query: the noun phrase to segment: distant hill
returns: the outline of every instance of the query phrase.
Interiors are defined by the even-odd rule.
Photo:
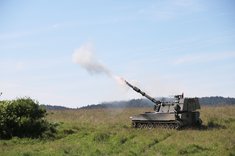
[[[92,109],[101,108],[123,108],[140,107],[151,107],[153,106],[152,102],[146,99],[131,99],[133,100],[125,101],[120,101],[108,102],[104,102],[100,104],[95,104],[82,107],[81,108],[81,109],[86,108]]]
[[[79,108],[80,109],[88,109],[107,108],[122,108],[147,107],[153,107],[153,103],[150,100],[146,99],[133,99],[131,100],[125,101],[121,101],[105,102],[98,104],[93,104],[89,105]],[[220,105],[235,105],[235,98],[226,97],[216,96],[212,96],[210,97],[203,97],[199,98],[199,101],[201,105],[215,106]],[[40,105],[46,108],[44,109],[51,110],[62,110],[71,109],[73,108],[63,107],[65,106],[47,105]],[[162,100],[171,100],[168,98],[157,98],[155,99]]]
[[[153,103],[150,100],[146,99],[131,99],[133,100],[125,101],[120,101],[108,102],[104,102],[100,104],[94,104],[82,107],[79,109],[88,109],[105,108],[125,108],[142,107],[153,107]],[[199,101],[201,105],[217,106],[218,105],[235,105],[235,98],[233,98],[227,97],[227,98],[219,96],[215,96],[213,97],[203,97],[199,98]],[[160,99],[164,99],[162,98],[157,98]],[[163,98],[166,99],[168,98]]]
[[[61,110],[70,109],[70,108],[62,106],[51,105],[47,105],[41,104],[43,105],[39,105],[45,108],[47,110]]]
[[[235,98],[226,97],[225,99],[225,97],[217,96],[212,96],[210,97],[203,97],[199,98],[199,100],[200,104],[205,105],[221,105],[225,104],[226,105],[235,105]]]

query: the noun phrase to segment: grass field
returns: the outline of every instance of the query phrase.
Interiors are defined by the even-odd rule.
[[[49,111],[47,117],[50,122],[58,123],[58,133],[56,138],[48,140],[42,139],[14,138],[10,140],[0,140],[0,156],[16,155],[29,156],[46,155],[50,156],[59,155],[111,155],[173,155],[214,155],[222,156],[229,155],[235,155],[235,106],[202,107],[201,111],[201,117],[203,121],[204,128],[201,130],[188,128],[180,131],[174,130],[157,128],[153,129],[135,129],[131,128],[131,124],[129,116],[151,110],[149,109],[139,108],[127,109],[104,109],[82,110]]]

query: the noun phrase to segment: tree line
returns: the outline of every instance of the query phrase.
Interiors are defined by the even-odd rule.
[[[153,103],[147,99],[131,99],[133,100],[123,101],[105,102],[98,104],[93,104],[82,107],[79,109],[88,109],[105,108],[125,108],[142,107],[153,107]],[[216,106],[219,105],[235,105],[235,98],[226,97],[218,96],[212,96],[210,97],[203,97],[199,98],[199,103],[202,105]],[[159,100],[168,100],[171,98],[156,98]]]

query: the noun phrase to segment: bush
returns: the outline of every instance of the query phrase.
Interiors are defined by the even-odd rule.
[[[46,121],[44,117],[46,116],[46,111],[45,109],[40,107],[38,102],[33,100],[30,98],[20,98],[15,100],[9,101],[0,101],[0,138],[7,139],[8,139],[14,136],[21,137],[29,137],[33,138],[44,137],[51,137],[56,132],[55,127],[55,126]]]

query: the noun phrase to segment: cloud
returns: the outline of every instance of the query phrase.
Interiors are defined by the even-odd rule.
[[[233,58],[235,58],[235,52],[223,52],[219,53],[208,53],[192,54],[183,56],[177,59],[176,59],[174,63],[176,64],[180,64],[197,63],[209,62],[223,60]]]

